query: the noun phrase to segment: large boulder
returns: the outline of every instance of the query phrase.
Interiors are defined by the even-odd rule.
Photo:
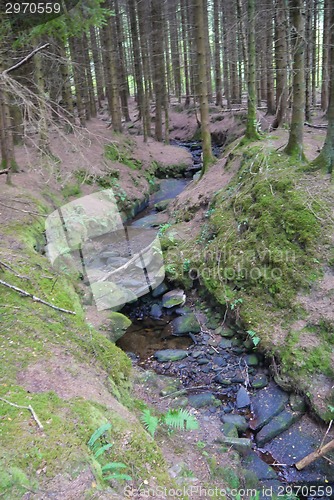
[[[176,318],[172,321],[172,325],[173,335],[177,336],[181,336],[190,333],[198,333],[201,331],[201,327],[194,313],[190,313]]]
[[[132,323],[131,320],[124,315],[118,312],[112,312],[109,317],[110,319],[110,324],[111,330],[109,333],[110,341],[115,342],[121,338],[125,333],[128,328]]]
[[[183,305],[185,303],[186,297],[185,293],[183,290],[179,289],[169,291],[162,296],[162,303],[163,307],[167,308],[171,308],[177,306]]]

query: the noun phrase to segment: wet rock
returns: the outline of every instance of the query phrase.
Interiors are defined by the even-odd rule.
[[[186,299],[186,296],[184,291],[179,289],[169,291],[162,296],[162,303],[163,307],[168,308],[170,308],[184,304]]]
[[[110,319],[110,324],[111,330],[109,333],[109,337],[112,342],[115,342],[121,338],[125,333],[127,329],[132,323],[132,321],[124,315],[118,312],[112,312],[109,317]]]
[[[290,393],[289,402],[290,406],[293,411],[303,413],[306,411],[306,404],[305,400],[302,396],[298,394],[292,393],[291,395]]]
[[[121,254],[117,251],[107,250],[109,251],[104,251],[99,254],[100,259],[102,259],[106,260],[112,258],[119,257],[120,255]]]
[[[215,333],[219,334],[223,337],[228,338],[232,338],[235,334],[235,333],[232,329],[225,327],[220,327],[215,330]]]
[[[222,430],[223,434],[227,437],[238,438],[238,431],[235,425],[230,422],[225,422],[223,425]]]
[[[200,170],[199,172],[196,172],[193,176],[193,181],[198,181],[200,178],[201,174]]]
[[[152,292],[152,297],[154,297],[155,298],[160,296],[167,292],[168,288],[168,286],[163,282],[157,286]]]
[[[218,441],[224,444],[237,450],[240,454],[244,456],[248,454],[250,452],[251,448],[251,440],[247,438],[237,438],[221,436],[223,437],[219,438],[218,437]]]
[[[86,288],[83,295],[82,300],[82,304],[85,305],[92,305],[93,303],[93,296],[92,292],[90,288]]]
[[[199,358],[197,362],[198,364],[199,365],[204,365],[209,363],[209,359],[205,358],[200,358],[200,360]]]
[[[256,477],[261,481],[266,480],[276,479],[277,475],[273,468],[266,464],[255,452],[251,452],[242,462],[244,468],[251,471],[255,473]]]
[[[255,417],[251,423],[251,428],[256,431],[258,431],[274,417],[282,411],[288,401],[288,394],[284,392],[275,384],[271,383],[271,384],[257,392],[252,398],[253,413]]]
[[[264,426],[256,436],[256,441],[258,446],[262,448],[265,444],[284,432],[286,430],[291,427],[294,422],[300,418],[300,414],[292,412],[288,410],[285,410],[271,420],[268,424]]]
[[[231,380],[226,378],[221,375],[217,375],[214,379],[215,382],[220,384],[224,386],[228,386],[231,385]]]
[[[206,406],[210,406],[215,400],[215,396],[210,392],[205,392],[203,393],[190,395],[188,398],[189,405],[195,408],[201,408]]]
[[[166,199],[159,202],[155,203],[154,208],[158,211],[162,211],[166,209],[170,203],[171,203],[172,199]]]
[[[162,350],[155,352],[154,357],[160,362],[176,361],[181,360],[188,356],[188,352],[184,350],[176,349],[164,349],[166,350]]]
[[[157,304],[153,304],[150,310],[150,316],[154,318],[160,318],[162,315],[162,308]]]
[[[231,382],[233,383],[244,384],[245,382],[244,378],[240,377],[241,376],[237,376],[232,378],[231,377]]]
[[[182,316],[175,318],[172,322],[173,335],[180,336],[185,335],[189,333],[200,333],[201,329],[200,325],[194,313],[186,314]]]
[[[250,399],[249,395],[247,391],[244,387],[240,387],[237,394],[236,403],[238,409],[244,408],[250,405]]]
[[[193,351],[192,353],[192,357],[196,359],[202,355],[203,354],[202,351]]]
[[[227,366],[227,361],[224,357],[220,356],[213,356],[212,360],[214,364],[218,366],[219,367],[223,367]]]
[[[206,374],[210,372],[211,370],[211,365],[210,367],[208,363],[207,365],[206,365],[201,368],[201,372],[203,373],[207,373]]]
[[[235,414],[230,414],[224,415],[224,414],[220,416],[221,421],[224,423],[230,423],[234,425],[237,429],[240,432],[244,432],[247,430],[248,426],[247,420],[244,416]]]
[[[219,343],[218,345],[219,347],[224,349],[229,348],[233,347],[232,346],[232,341],[231,339],[223,338]]]
[[[252,387],[255,389],[261,389],[267,386],[268,384],[268,378],[263,374],[256,374],[251,383]]]
[[[259,362],[259,360],[256,354],[248,354],[246,357],[246,362],[248,366],[258,366]]]

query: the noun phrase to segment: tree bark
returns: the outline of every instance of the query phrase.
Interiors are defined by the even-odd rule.
[[[276,115],[272,127],[275,129],[282,125],[286,121],[288,93],[287,72],[288,63],[287,52],[287,30],[286,7],[286,0],[275,0],[275,53],[276,75]]]
[[[322,75],[321,98],[321,108],[323,112],[326,112],[328,105],[329,95],[328,91],[329,81],[329,66],[328,68],[329,60],[329,50],[330,28],[330,16],[329,11],[331,3],[331,0],[324,0],[323,21],[323,47],[322,70]]]
[[[260,136],[257,131],[257,127],[256,106],[257,102],[256,97],[256,61],[255,28],[255,0],[248,0],[248,72],[248,110],[247,114],[246,137],[251,140],[256,140],[260,138]]]
[[[304,4],[303,0],[291,0],[292,37],[293,59],[293,96],[292,113],[290,129],[289,140],[285,150],[286,154],[293,156],[301,160],[304,160],[303,145],[303,132],[305,117],[305,83],[304,60],[305,32],[305,17]]]
[[[216,106],[222,107],[222,88],[221,65],[221,53],[220,46],[221,42],[220,25],[219,4],[219,0],[214,0],[214,15],[213,20],[214,24],[213,29],[214,27],[214,45],[215,51],[214,49],[215,65],[215,82],[216,102]]]
[[[296,463],[295,466],[298,470],[302,470],[303,469],[312,463],[319,458],[323,456],[330,451],[334,449],[334,440],[332,440],[324,446],[313,452],[308,455],[301,460]]]

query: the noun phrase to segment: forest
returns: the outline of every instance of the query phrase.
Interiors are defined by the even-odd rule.
[[[0,496],[7,499],[159,498],[292,499],[334,498],[334,384],[334,199],[333,178],[334,148],[334,3],[330,0],[114,0],[2,1],[0,7],[0,347]]]

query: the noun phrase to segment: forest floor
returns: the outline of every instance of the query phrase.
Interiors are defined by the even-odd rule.
[[[152,166],[190,165],[192,160],[189,154],[179,147],[162,145],[150,139],[144,144],[139,127],[131,125],[124,136],[113,134],[107,126],[107,117],[102,111],[97,118],[88,122],[87,130],[76,130],[75,134],[68,136],[59,133],[59,129],[52,130],[50,136],[50,150],[60,161],[51,161],[41,157],[31,139],[17,149],[17,160],[21,172],[12,176],[12,186],[5,185],[5,176],[0,176],[0,213],[3,227],[9,228],[33,225],[42,218],[37,215],[41,208],[49,211],[77,197],[92,193],[95,189],[93,184],[81,183],[82,178],[77,175],[92,176],[93,182],[108,177],[115,193],[119,192],[125,210],[149,193],[154,173]],[[46,344],[47,355],[41,353],[36,360],[32,358],[15,368],[17,384],[30,393],[42,393],[50,390],[64,400],[79,398],[107,406],[120,414],[123,419],[138,425],[136,417],[112,396],[105,383],[105,372],[92,364],[92,360],[76,359],[61,341],[56,346]],[[174,468],[175,477],[183,477],[183,485],[222,486],[221,475],[218,483],[214,473],[223,468],[228,469],[237,479],[240,475],[238,458],[230,449],[223,453],[214,442],[217,435],[218,423],[200,416],[200,430],[189,433],[178,432],[172,435],[158,433],[157,442],[162,450],[168,469]],[[189,222],[180,225],[178,229],[182,237],[195,236],[205,218],[205,213],[215,192],[228,184],[238,167],[237,162],[232,169],[224,170],[226,158],[217,161],[205,177],[205,182],[193,183],[175,200],[168,212],[191,210],[194,215]],[[37,472],[43,492],[34,490],[28,491],[19,498],[27,499],[61,498],[68,499],[83,499],[94,482],[94,477],[90,471],[84,470],[75,478],[60,473],[53,478],[44,477],[43,468]],[[168,407],[167,400],[157,398],[157,392],[161,389],[159,377],[143,381],[143,373],[137,370],[134,374],[134,395],[163,413]],[[197,128],[196,117],[193,110],[179,112],[175,102],[170,114],[171,138],[177,140],[187,140],[195,135]],[[230,142],[241,135],[244,122],[244,113],[237,113],[233,116],[216,110],[212,115],[212,131],[220,138],[229,136]],[[20,254],[25,251],[11,231],[5,230],[1,237],[0,259],[20,273],[20,262],[26,258]],[[321,286],[327,291],[334,286],[332,278],[327,276],[318,289],[310,296],[299,299],[315,316],[322,307],[331,315],[334,309],[327,294],[321,294]],[[314,158],[321,147],[325,136],[325,130],[305,128],[305,147],[308,160]],[[86,311],[86,321],[102,331],[107,318],[106,312],[97,314],[91,306]],[[274,131],[276,149],[281,149],[287,141],[287,130]],[[119,160],[105,158],[105,145],[111,142]],[[312,193],[322,189],[321,183],[326,183],[326,179],[312,180]],[[95,490],[89,498],[113,498]],[[6,379],[2,379],[2,396],[7,397]],[[260,116],[264,127],[268,124],[266,116]],[[323,120],[319,115],[313,122],[320,124]],[[44,293],[36,287],[35,294]],[[208,453],[212,459],[209,465],[207,458]],[[24,279],[20,287],[26,288]],[[266,140],[271,145],[270,134]],[[12,447],[19,447],[15,440]]]

